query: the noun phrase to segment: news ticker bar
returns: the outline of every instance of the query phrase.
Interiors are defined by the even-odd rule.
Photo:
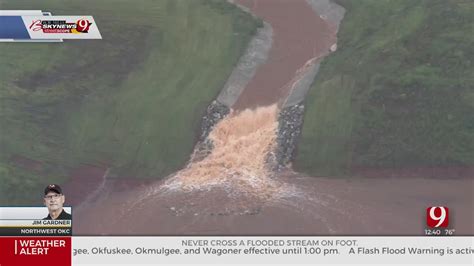
[[[156,265],[171,264],[200,264],[204,265],[215,264],[224,265],[229,264],[280,265],[285,264],[289,265],[308,264],[316,265],[325,264],[329,265],[338,264],[367,264],[382,265],[388,262],[392,265],[427,265],[431,264],[442,265],[472,265],[474,261],[474,237],[79,237],[73,236],[72,241],[72,256],[73,265],[98,265],[102,263],[126,265],[139,265],[152,264]]]
[[[116,237],[75,237],[0,237],[0,265],[44,265],[38,262],[53,262],[57,265],[78,265],[166,265],[170,264],[193,265],[199,264],[204,265],[214,264],[219,265],[262,265],[297,265],[301,264],[324,265],[366,264],[383,265],[387,263],[391,265],[474,265],[474,237],[305,237]]]
[[[60,42],[64,39],[103,39],[100,33],[93,16],[55,16],[48,12],[44,12],[40,10],[0,10],[0,42],[33,42],[37,41],[44,42]]]

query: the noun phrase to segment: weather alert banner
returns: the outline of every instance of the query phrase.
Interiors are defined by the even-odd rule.
[[[102,39],[100,32],[94,19],[92,16],[53,16],[42,14],[44,15],[23,15],[23,12],[8,12],[2,11],[0,14],[0,40],[6,41],[49,40],[74,39]]]
[[[40,266],[52,265],[59,266],[71,266],[71,237],[0,237],[0,265],[5,266],[31,265]]]

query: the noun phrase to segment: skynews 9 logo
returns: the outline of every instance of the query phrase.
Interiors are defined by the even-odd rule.
[[[88,33],[89,29],[92,24],[93,23],[86,19],[80,19],[74,22],[68,22],[65,20],[35,20],[30,24],[29,29],[35,32],[37,31],[41,31],[44,33],[71,33],[73,34]]]
[[[431,228],[447,228],[449,224],[449,209],[446,207],[439,206],[436,206],[432,207],[428,207],[427,210],[427,226]]]

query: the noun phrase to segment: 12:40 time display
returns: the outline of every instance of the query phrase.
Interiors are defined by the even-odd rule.
[[[450,236],[454,235],[455,229],[425,229],[425,235],[432,236]]]

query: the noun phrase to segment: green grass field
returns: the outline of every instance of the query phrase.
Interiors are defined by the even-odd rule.
[[[0,204],[20,204],[39,201],[41,187],[50,182],[65,183],[70,169],[84,163],[112,166],[112,174],[140,178],[161,178],[182,167],[188,159],[197,138],[200,119],[208,104],[215,98],[255,31],[262,24],[237,8],[223,1],[185,0],[135,1],[117,0],[113,2],[87,0],[83,1],[57,0],[33,1],[10,0],[0,2],[0,9],[38,9],[50,11],[55,15],[93,15],[104,40],[74,40],[52,44],[0,43],[0,196]],[[11,161],[16,155],[42,162],[34,171]]]
[[[348,175],[353,166],[388,167],[474,165],[474,2],[462,0],[453,1],[433,0],[418,1],[404,0],[363,0],[359,1],[337,0],[348,10],[338,33],[338,51],[325,59],[306,101],[306,110],[302,135],[295,164],[295,169],[314,175]]]

